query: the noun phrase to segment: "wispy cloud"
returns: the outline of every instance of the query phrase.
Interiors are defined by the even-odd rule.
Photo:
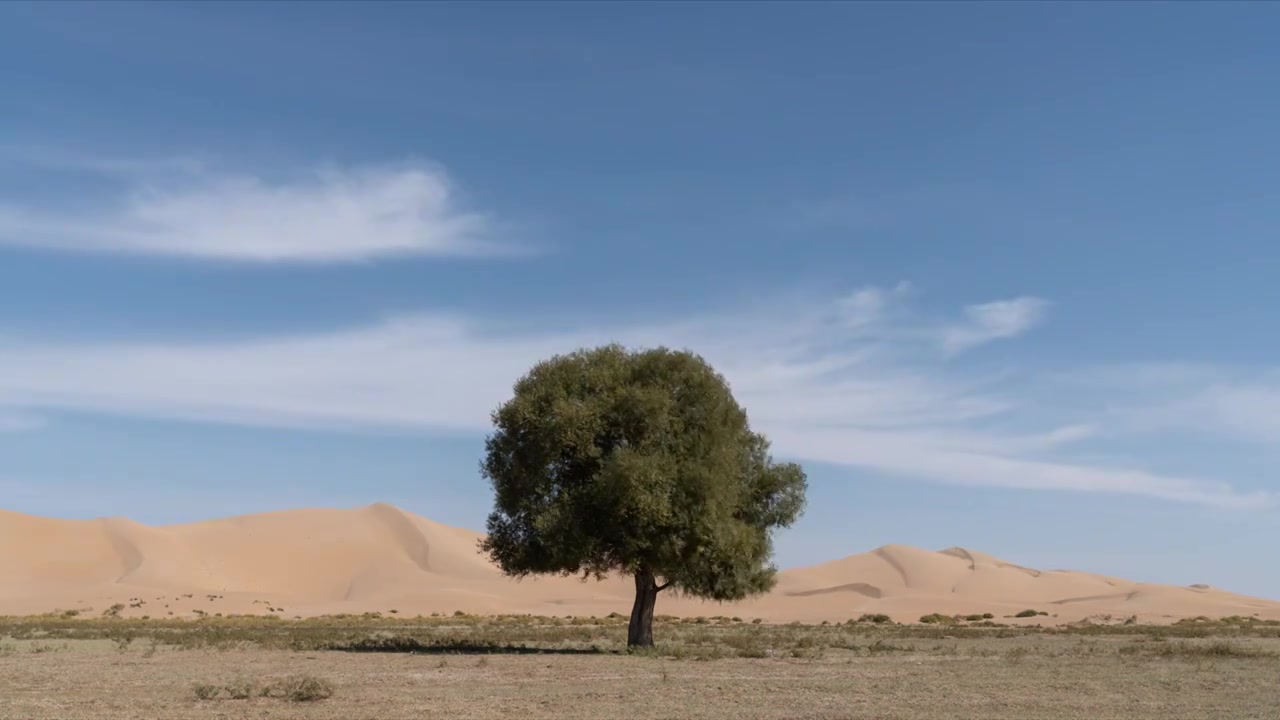
[[[941,337],[943,349],[950,354],[955,354],[992,341],[1017,336],[1034,327],[1043,319],[1047,306],[1045,301],[1032,297],[1021,297],[1013,299],[966,306],[964,321],[948,327]]]
[[[1195,394],[1182,404],[1179,418],[1187,427],[1217,430],[1247,440],[1271,444],[1275,447],[1280,447],[1280,382],[1265,384],[1252,382],[1240,384],[1223,384],[1215,385]]]
[[[939,323],[903,311],[904,293],[867,287],[840,300],[672,319],[665,323],[611,327],[589,322],[558,332],[524,330],[475,318],[422,314],[343,331],[209,343],[171,342],[100,344],[12,343],[0,346],[0,407],[74,410],[260,425],[484,432],[490,411],[509,396],[512,382],[537,360],[581,346],[616,341],[635,346],[663,345],[696,349],[722,370],[749,411],[754,425],[772,436],[778,454],[944,483],[1128,494],[1232,508],[1271,506],[1278,499],[1274,493],[1241,492],[1217,479],[1153,473],[1132,460],[1073,462],[1071,448],[1094,439],[1102,413],[1044,419],[1042,405],[1019,393],[1020,384],[957,372],[938,352]],[[969,322],[992,333],[1022,324],[977,321],[1006,311],[969,312]],[[974,307],[1010,307],[1007,302]]]
[[[1083,388],[1085,392],[1104,392],[1111,398],[1109,414],[1112,423],[1132,431],[1154,433],[1175,430],[1280,448],[1280,370],[1269,368],[1230,368],[1195,365],[1164,364],[1118,366],[1081,370],[1059,379],[1074,388]]]
[[[1021,438],[1014,436],[975,438],[972,447],[964,447],[931,433],[887,433],[845,429],[835,430],[805,429],[802,433],[789,430],[775,431],[776,441],[803,457],[835,464],[870,468],[893,474],[956,484],[1020,489],[1059,490],[1136,495],[1236,509],[1274,508],[1280,496],[1268,491],[1240,492],[1227,483],[1153,473],[1120,465],[1108,466],[1039,459],[1022,455],[1027,448],[1043,447],[1044,436]],[[1063,433],[1062,428],[1047,435]]]
[[[514,248],[495,241],[494,221],[487,215],[465,209],[451,180],[441,168],[421,163],[392,166],[328,167],[276,180],[253,174],[213,172],[194,160],[152,161],[64,160],[44,164],[58,168],[76,165],[77,170],[108,176],[116,186],[105,202],[50,208],[0,199],[0,243],[78,252],[152,254],[227,261],[331,263],[413,255],[464,256],[512,252]]]
[[[907,297],[911,290],[910,282],[902,281],[888,291],[875,286],[860,288],[839,301],[846,323],[853,328],[862,328],[883,320],[886,312],[892,306]]]

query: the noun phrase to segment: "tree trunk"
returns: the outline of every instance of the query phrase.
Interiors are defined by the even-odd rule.
[[[650,647],[654,646],[652,627],[657,596],[660,589],[652,572],[642,569],[635,574],[636,596],[630,619],[628,635],[628,647]]]

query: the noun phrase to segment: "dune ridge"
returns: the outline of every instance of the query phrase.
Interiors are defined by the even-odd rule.
[[[576,578],[548,577],[514,580],[506,577],[477,551],[480,533],[446,526],[384,503],[351,509],[306,509],[257,514],[179,525],[149,527],[126,519],[58,520],[0,510],[0,614],[21,615],[76,609],[89,616],[121,602],[124,616],[185,617],[201,614],[275,614],[287,617],[394,610],[403,615],[456,612],[597,615],[629,611],[632,589],[628,579],[583,582]],[[659,612],[676,615],[735,615],[775,621],[842,621],[868,613],[884,613],[899,621],[912,621],[927,613],[1011,615],[1028,607],[1050,613],[1027,622],[1062,623],[1086,619],[1138,617],[1142,622],[1171,622],[1183,617],[1241,615],[1280,620],[1280,602],[1240,595],[1201,585],[1184,587],[1136,582],[1084,572],[1027,568],[975,550],[953,547],[938,551],[889,544],[871,551],[780,573],[777,588],[763,597],[724,605],[664,594]]]

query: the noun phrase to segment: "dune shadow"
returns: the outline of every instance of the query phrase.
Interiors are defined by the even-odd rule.
[[[554,648],[530,647],[525,645],[460,642],[423,642],[413,638],[395,637],[391,638],[370,638],[348,643],[338,643],[327,646],[328,650],[344,652],[363,653],[395,653],[433,655],[600,655],[617,654],[616,652],[598,648]]]

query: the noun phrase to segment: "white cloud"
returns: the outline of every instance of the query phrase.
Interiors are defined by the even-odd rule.
[[[809,430],[801,432],[786,430],[774,433],[775,442],[806,458],[836,464],[872,468],[888,473],[956,484],[1024,489],[1061,490],[1137,495],[1236,509],[1257,509],[1274,507],[1279,499],[1276,493],[1260,491],[1240,493],[1226,483],[1156,474],[1124,467],[1109,467],[1009,456],[1017,441],[1001,452],[979,446],[968,450],[956,448],[927,434],[868,432],[857,430]]]
[[[1190,427],[1211,428],[1244,439],[1276,445],[1280,445],[1280,385],[1249,384],[1215,385],[1192,397],[1187,404],[1183,420]]]
[[[1154,473],[1124,462],[1073,462],[1062,453],[1074,444],[1087,442],[1099,431],[1095,416],[1044,419],[1044,408],[1004,380],[959,376],[936,356],[936,325],[904,315],[889,328],[848,322],[846,304],[838,301],[816,306],[786,306],[607,329],[591,322],[560,332],[517,330],[473,319],[427,314],[352,329],[305,335],[207,343],[176,342],[77,344],[26,342],[0,345],[0,408],[75,410],[256,425],[485,431],[489,412],[509,396],[511,385],[534,361],[581,346],[616,341],[635,346],[689,347],[701,353],[727,376],[757,427],[773,437],[777,454],[945,483],[1131,494],[1224,507],[1264,507],[1276,502],[1276,494],[1240,492],[1217,480]],[[882,300],[894,293],[876,290]]]
[[[903,300],[910,293],[911,284],[903,280],[890,290],[873,286],[865,287],[855,291],[838,302],[845,323],[851,328],[864,328],[883,320],[886,312],[893,303]]]
[[[971,305],[965,308],[965,321],[946,328],[941,338],[944,351],[949,354],[955,354],[994,340],[1009,338],[1019,335],[1035,326],[1043,319],[1047,305],[1045,301],[1032,297],[1020,297],[1014,299]]]
[[[1059,380],[1067,382],[1067,387],[1084,388],[1086,392],[1106,392],[1111,399],[1109,413],[1112,423],[1131,431],[1152,432],[1180,430],[1280,448],[1280,371],[1252,368],[1227,368],[1191,365],[1129,365],[1080,371]]]
[[[450,179],[441,169],[425,164],[322,169],[282,182],[250,175],[209,173],[196,164],[112,163],[93,163],[92,170],[128,184],[103,207],[90,206],[41,209],[0,200],[0,243],[71,251],[149,254],[248,262],[305,262],[326,263],[412,255],[475,255],[511,251],[493,240],[493,222],[485,215],[463,209]]]

